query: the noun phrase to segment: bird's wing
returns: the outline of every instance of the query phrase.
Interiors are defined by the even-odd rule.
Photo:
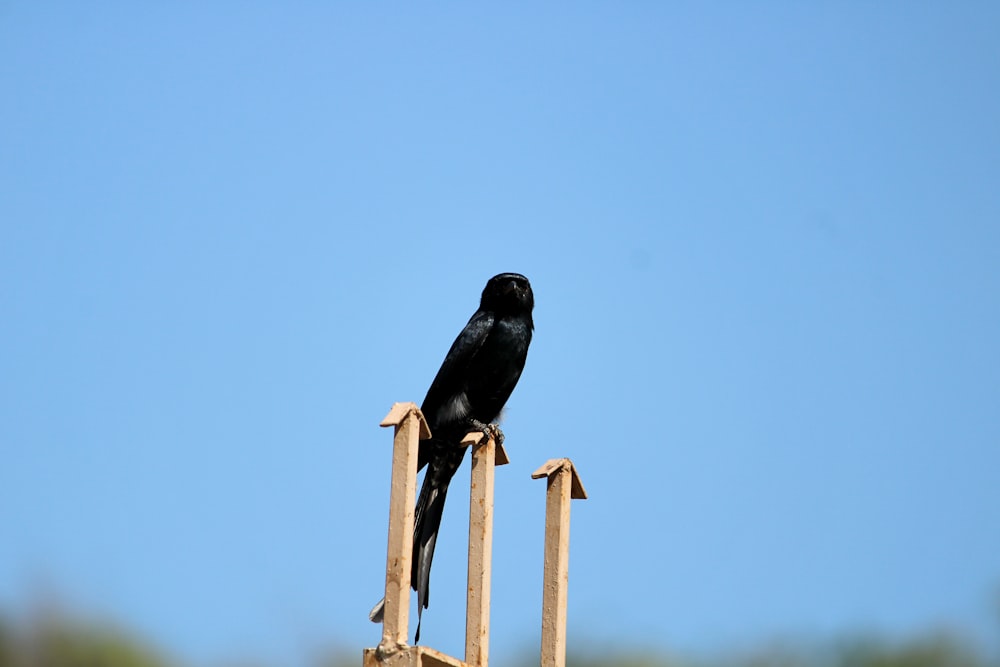
[[[465,393],[468,380],[468,368],[485,341],[494,324],[494,314],[487,311],[477,311],[472,317],[453,343],[427,393],[421,408],[430,425],[433,436],[435,426],[456,421],[464,418],[469,409]]]

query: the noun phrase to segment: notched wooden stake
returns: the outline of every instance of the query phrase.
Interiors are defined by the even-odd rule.
[[[549,460],[531,475],[533,479],[547,478],[543,589],[541,667],[565,667],[570,511],[571,498],[586,499],[587,494],[576,470],[569,458]]]
[[[420,439],[431,437],[425,418],[413,402],[395,403],[380,425],[384,427],[394,426],[393,453],[384,602],[382,639],[377,649],[377,654],[386,657],[391,656],[407,646],[408,630],[412,549],[413,539],[418,452]]]

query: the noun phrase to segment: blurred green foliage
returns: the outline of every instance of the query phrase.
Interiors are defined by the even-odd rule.
[[[600,655],[569,655],[566,667],[601,667],[611,665],[618,667],[1000,667],[1000,663],[983,656],[968,643],[946,633],[933,633],[901,642],[892,643],[873,637],[856,637],[827,644],[806,644],[802,645],[774,644],[753,651],[727,655],[712,659],[700,658],[669,658],[658,655],[645,655],[637,653],[607,653]],[[522,661],[525,666],[536,663]]]
[[[0,667],[175,667],[150,648],[131,638],[124,632],[108,627],[53,619],[35,620],[27,623],[17,624],[0,618]]]
[[[968,643],[946,633],[934,633],[901,642],[888,642],[872,637],[857,637],[820,645],[798,645],[772,644],[753,651],[710,658],[668,657],[658,650],[647,651],[602,649],[570,653],[566,667],[939,667],[1000,667],[1000,661],[985,657]],[[179,662],[123,631],[112,627],[51,617],[16,623],[0,616],[0,667],[182,667]],[[340,651],[316,663],[316,667],[359,667],[361,662],[360,650],[356,656]],[[515,667],[533,667],[538,664],[538,656],[526,653]]]

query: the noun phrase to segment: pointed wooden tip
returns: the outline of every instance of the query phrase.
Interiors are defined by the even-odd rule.
[[[502,444],[497,443],[491,435],[490,439],[495,443],[495,459],[494,466],[507,465],[510,461],[506,452]],[[474,446],[479,444],[484,435],[482,431],[473,431],[466,434],[462,439],[459,444],[464,447]]]
[[[431,438],[431,433],[426,421],[422,413],[416,404],[412,402],[398,402],[393,404],[389,412],[379,425],[382,427],[397,426],[403,423],[407,416],[413,414],[417,417],[420,426],[419,439],[424,440]]]
[[[568,470],[571,475],[571,498],[576,499],[588,499],[587,494],[577,471],[571,460],[567,458],[550,459],[532,474],[532,479],[547,478],[556,473],[562,470]]]

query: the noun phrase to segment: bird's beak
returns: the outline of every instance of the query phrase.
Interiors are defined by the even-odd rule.
[[[504,294],[509,294],[517,291],[517,285],[516,281],[510,280],[505,286],[503,290]]]

